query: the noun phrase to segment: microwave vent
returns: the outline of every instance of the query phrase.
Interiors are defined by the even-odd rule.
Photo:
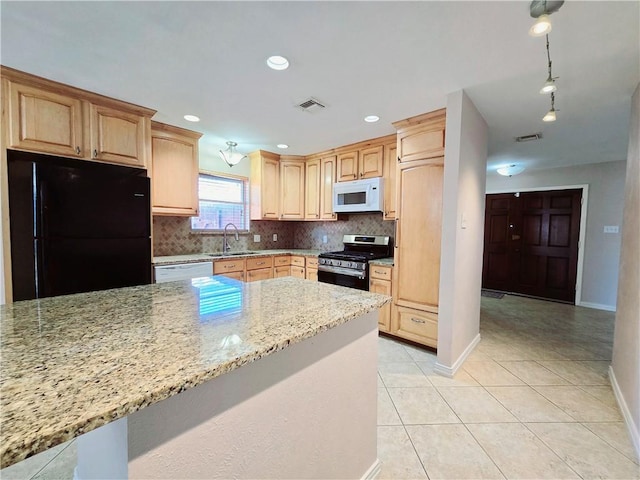
[[[298,104],[297,107],[304,111],[310,112],[314,112],[319,111],[325,108],[326,106],[317,100],[310,97],[310,98]]]

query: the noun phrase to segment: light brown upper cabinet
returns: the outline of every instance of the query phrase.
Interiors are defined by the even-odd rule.
[[[359,152],[359,169],[358,178],[365,179],[365,178],[382,177],[383,175],[383,163],[384,161],[383,146],[381,145],[361,149]]]
[[[82,102],[76,98],[35,87],[7,81],[8,89],[9,147],[14,148],[62,155],[72,157],[84,157],[83,119]]]
[[[280,163],[279,156],[270,152],[259,150],[249,154],[251,164],[250,179],[250,185],[251,193],[250,197],[251,205],[250,212],[251,220],[262,220],[271,219],[276,220],[280,218],[279,198],[280,194]]]
[[[398,134],[398,156],[401,162],[406,162],[444,156],[445,138],[445,123],[443,120],[445,113],[445,109],[414,117],[400,122],[395,122],[394,126],[399,129]]]
[[[398,163],[397,152],[397,142],[395,142],[384,145],[384,176],[384,203],[383,220],[394,220],[396,217],[396,172]]]
[[[91,104],[90,112],[91,124],[91,159],[141,167],[146,167],[146,150],[147,126],[145,117],[105,106]]]
[[[304,219],[315,220],[320,220],[320,190],[321,186],[320,182],[321,176],[321,162],[319,158],[311,160],[307,160],[305,163],[305,210]]]
[[[330,155],[332,156],[323,157],[320,161],[321,178],[320,195],[320,220],[336,220],[337,216],[333,211],[333,185],[336,181],[337,159],[337,155]]]
[[[377,145],[355,150],[349,151],[337,154],[338,162],[337,180],[338,182],[377,177],[383,176],[383,164],[384,158],[382,145]]]
[[[2,66],[0,70],[4,101],[3,107],[7,112],[6,136],[9,148],[126,165],[147,168],[150,158],[150,118],[155,114],[153,110],[93,93]]]
[[[189,216],[197,216],[199,203],[198,192],[199,163],[198,152],[198,141],[202,134],[188,130],[163,124],[158,122],[152,122],[151,126],[152,150],[152,213],[156,215]]]
[[[280,218],[284,220],[299,220],[304,218],[304,201],[305,197],[304,193],[305,185],[305,162],[301,159],[285,159],[281,157],[280,168],[281,213]]]
[[[358,176],[358,164],[359,152],[356,150],[338,154],[337,159],[338,164],[337,169],[337,182],[357,180]]]

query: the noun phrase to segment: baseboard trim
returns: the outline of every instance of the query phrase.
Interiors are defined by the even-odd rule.
[[[616,306],[587,302],[582,301],[577,304],[577,305],[583,307],[590,308],[607,311],[614,312],[616,311]]]
[[[375,461],[362,478],[362,480],[374,480],[380,472],[381,470],[381,464],[380,460],[376,458],[376,460]]]
[[[609,365],[609,376],[611,385],[616,399],[623,416],[628,431],[630,435],[637,458],[640,459],[640,434],[639,427],[634,424],[633,418],[624,398],[617,382],[613,368]]]
[[[481,338],[479,332],[477,335],[470,343],[465,349],[460,356],[454,363],[451,367],[446,366],[436,361],[433,370],[434,372],[439,374],[448,378],[452,378],[473,350],[480,342]]]

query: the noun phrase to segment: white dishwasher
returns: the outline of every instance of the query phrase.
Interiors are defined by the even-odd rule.
[[[161,283],[203,277],[207,277],[213,275],[213,262],[199,262],[195,263],[178,264],[166,265],[159,265],[154,267],[155,277],[155,283]]]

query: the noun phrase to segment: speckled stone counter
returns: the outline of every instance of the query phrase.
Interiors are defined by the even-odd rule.
[[[2,366],[0,379],[1,467],[5,467],[32,455],[247,364],[381,307],[390,299],[381,295],[288,277],[252,283],[244,283],[222,277],[209,277],[199,279],[26,301],[0,307]]]
[[[191,254],[183,255],[163,256],[153,257],[153,265],[165,265],[189,263],[196,263],[208,261],[213,261],[232,258],[239,258],[256,257],[280,255],[290,255],[313,256],[317,257],[322,252],[319,250],[295,249],[289,249],[275,250],[262,250],[248,251],[242,255],[235,254],[232,250],[228,255],[214,254]]]
[[[393,266],[394,264],[394,257],[387,257],[387,258],[372,260],[368,262],[371,264],[376,265]]]

